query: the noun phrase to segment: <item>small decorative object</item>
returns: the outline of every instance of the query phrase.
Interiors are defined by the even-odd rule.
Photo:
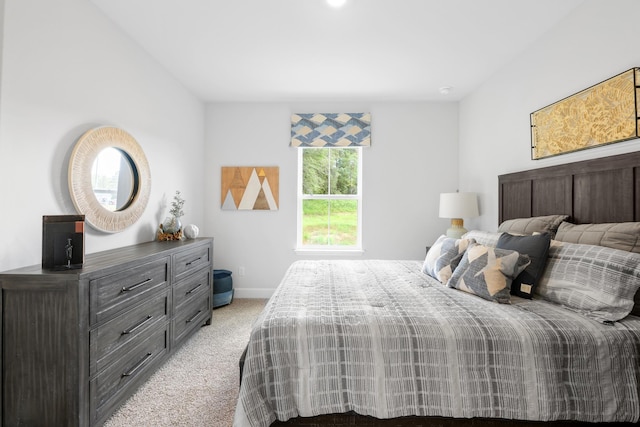
[[[176,191],[173,202],[171,204],[171,209],[169,210],[170,216],[166,218],[162,224],[160,224],[158,232],[158,240],[162,241],[171,240],[181,240],[183,236],[182,223],[181,225],[180,217],[184,215],[183,208],[185,201],[181,197],[180,191]]]
[[[84,223],[85,219],[84,215],[59,215],[57,216],[43,216],[42,268],[50,270],[65,270],[78,269],[82,268],[84,260]]]
[[[194,224],[190,224],[184,227],[184,234],[186,238],[190,239],[194,239],[198,236],[199,232],[199,228],[195,225]]]
[[[179,218],[174,216],[170,216],[165,219],[165,220],[162,224],[165,231],[166,232],[170,233],[174,233],[178,231],[183,227]]]
[[[541,109],[531,113],[531,131],[532,159],[538,159],[636,138],[640,137],[639,128],[638,104],[636,100],[640,92],[636,82],[640,77],[640,68],[634,68]]]

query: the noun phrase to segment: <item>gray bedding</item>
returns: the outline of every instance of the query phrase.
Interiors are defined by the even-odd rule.
[[[639,384],[640,318],[631,316],[611,325],[605,325],[549,302],[512,297],[511,305],[493,303],[443,285],[422,273],[420,261],[296,261],[289,269],[280,285],[253,326],[245,362],[234,427],[266,427],[277,418],[283,421],[293,417],[352,411],[381,418],[421,415],[453,417],[478,417],[535,420],[638,421],[640,414],[638,395]]]

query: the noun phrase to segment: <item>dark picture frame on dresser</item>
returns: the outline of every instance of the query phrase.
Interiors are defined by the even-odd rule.
[[[145,243],[87,255],[82,269],[57,272],[43,270],[39,264],[0,273],[2,338],[2,362],[1,414],[2,426],[36,425],[41,426],[100,426],[159,367],[203,325],[211,323],[213,238],[200,238],[193,240]]]

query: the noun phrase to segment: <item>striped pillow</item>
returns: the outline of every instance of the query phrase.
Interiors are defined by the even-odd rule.
[[[615,322],[624,318],[631,312],[634,304],[634,296],[640,286],[640,254],[600,246],[553,241],[551,246],[546,268],[535,292],[544,299],[559,304],[583,314],[588,317],[603,323]]]

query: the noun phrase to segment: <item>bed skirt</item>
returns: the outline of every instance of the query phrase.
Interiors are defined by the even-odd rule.
[[[418,417],[414,416],[388,419],[381,419],[350,413],[344,414],[331,414],[305,418],[301,417],[292,419],[286,422],[278,421],[273,422],[270,427],[355,427],[359,426],[368,427],[495,427],[584,427],[604,426],[637,427],[639,423],[593,423],[574,421],[531,421],[496,419],[470,418]]]

